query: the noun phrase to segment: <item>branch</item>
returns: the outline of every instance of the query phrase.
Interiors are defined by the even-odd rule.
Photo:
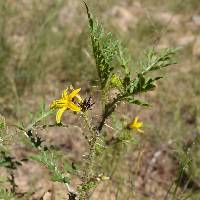
[[[98,129],[96,130],[100,133],[104,125],[107,118],[114,112],[116,108],[118,103],[119,103],[123,100],[124,96],[125,95],[123,95],[118,97],[114,99],[113,100],[113,101],[105,105],[104,113],[103,111],[101,122],[100,120],[99,124],[96,129]]]

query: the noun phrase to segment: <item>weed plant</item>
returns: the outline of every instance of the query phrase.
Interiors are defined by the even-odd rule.
[[[179,48],[168,48],[157,51],[153,48],[147,49],[144,53],[143,57],[139,59],[137,68],[138,70],[135,74],[131,74],[131,58],[120,42],[114,39],[112,33],[106,33],[100,22],[93,18],[86,3],[85,4],[89,25],[89,32],[94,60],[98,77],[97,87],[101,98],[96,100],[93,94],[89,95],[82,92],[81,88],[76,89],[72,86],[68,86],[59,99],[53,100],[48,109],[43,102],[39,110],[28,124],[21,123],[14,125],[7,123],[6,119],[2,116],[0,120],[1,154],[0,166],[5,168],[10,176],[0,182],[9,182],[11,186],[11,190],[0,189],[0,199],[26,199],[29,194],[24,194],[20,196],[16,191],[16,186],[13,174],[14,170],[28,160],[34,160],[46,167],[50,171],[52,182],[60,182],[66,186],[66,192],[70,200],[78,199],[83,200],[90,199],[94,191],[101,185],[105,185],[112,180],[114,174],[119,166],[123,171],[122,163],[125,156],[130,145],[137,146],[137,137],[145,133],[145,128],[140,120],[137,116],[133,119],[129,120],[121,118],[115,114],[116,109],[122,104],[131,104],[148,107],[150,105],[140,98],[142,94],[147,93],[155,89],[163,77],[154,75],[153,72],[162,70],[176,63],[174,57]],[[80,118],[83,123],[83,138],[87,144],[87,152],[83,157],[81,163],[75,163],[65,159],[65,155],[59,150],[45,142],[45,138],[41,138],[37,133],[43,130],[49,130],[54,127],[61,129],[65,129],[70,126],[61,118],[65,111],[75,115],[77,122]],[[53,22],[58,14],[53,8],[63,5],[55,1],[49,9],[49,18],[45,21],[41,15],[41,23],[45,22],[42,27],[40,23],[33,28],[37,30],[37,35],[30,35],[30,44],[28,44],[28,48],[32,49],[32,53],[26,55],[22,63],[15,68],[16,72],[15,83],[18,86],[21,84],[28,84],[31,78],[39,76],[34,73],[40,74],[41,65],[44,61],[42,56],[49,44],[48,42],[51,37],[48,24]],[[21,143],[32,148],[35,154],[21,160],[15,160],[10,154],[10,144],[17,139]],[[183,174],[192,167],[189,159],[183,156],[191,153],[193,149],[187,149],[185,154],[181,155],[180,167],[178,179],[174,181],[170,191],[174,200],[177,196],[178,183],[182,181]],[[2,64],[8,61],[4,57],[9,57],[9,47],[2,31],[0,37],[1,43],[0,49],[8,54],[0,53],[0,70],[3,70]],[[91,118],[94,109],[97,104],[101,105],[101,112],[97,119]],[[124,189],[119,182],[123,182],[123,177],[120,173],[116,184],[119,192]],[[29,65],[34,65],[33,71],[28,73],[24,73]],[[16,97],[24,91],[19,86],[16,91]],[[76,185],[72,181],[75,176],[79,180]],[[0,21],[1,28],[4,29],[4,21]],[[50,124],[51,118],[56,115],[54,122]],[[76,47],[72,48],[75,54],[78,50]],[[111,120],[112,125],[108,125],[107,120]],[[7,4],[1,4],[1,10]],[[13,132],[10,132],[10,127],[14,127]],[[84,62],[84,57],[81,57],[81,62]],[[29,77],[23,76],[23,73],[28,75]],[[107,131],[107,128],[112,129],[112,131]],[[184,195],[181,199],[187,199]],[[167,193],[166,199],[170,197]],[[61,42],[65,39],[61,37]],[[195,177],[196,173],[191,175]],[[79,41],[83,41],[81,37]]]

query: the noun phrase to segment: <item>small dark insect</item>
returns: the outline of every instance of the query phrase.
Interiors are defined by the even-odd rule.
[[[83,112],[87,110],[91,110],[92,108],[92,107],[95,103],[92,102],[92,98],[91,95],[88,99],[84,99],[84,101],[80,104],[80,108],[81,107]]]

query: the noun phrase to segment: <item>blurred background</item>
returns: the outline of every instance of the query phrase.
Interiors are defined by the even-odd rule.
[[[144,99],[152,105],[150,108],[123,105],[117,109],[117,113],[131,119],[138,114],[145,125],[145,135],[140,138],[136,152],[129,148],[127,155],[123,159],[123,166],[119,166],[119,171],[113,179],[112,189],[103,186],[93,194],[92,199],[122,199],[157,200],[164,199],[172,181],[179,174],[177,162],[187,158],[184,151],[184,147],[191,148],[189,156],[191,164],[185,176],[186,182],[182,181],[178,189],[179,193],[188,199],[200,199],[199,193],[200,187],[200,163],[199,159],[200,109],[200,0],[100,0],[88,0],[87,3],[93,15],[104,27],[107,32],[112,32],[115,38],[120,39],[132,57],[130,68],[133,75],[138,68],[139,59],[143,54],[145,49],[153,46],[157,49],[181,46],[181,50],[178,54],[178,64],[160,72],[165,78],[158,82],[156,90],[144,96]],[[20,121],[29,122],[29,112],[36,112],[41,102],[45,101],[47,105],[54,99],[59,97],[60,92],[70,84],[82,88],[82,92],[95,94],[94,98],[98,98],[98,92],[94,90],[97,80],[97,75],[91,48],[86,11],[81,0],[75,0],[19,0],[0,1],[0,112],[11,124]],[[46,195],[50,189],[56,191],[54,199],[68,199],[62,192],[62,188],[58,185],[52,186],[46,177],[45,182],[38,186],[36,177],[30,183],[27,176],[30,172],[39,174],[44,172],[36,165],[31,168],[28,163],[16,172],[18,192],[28,192],[31,184],[37,189],[32,199],[39,199]],[[65,152],[69,152],[80,158],[84,150],[84,145],[80,141],[80,136],[77,129],[70,130],[68,134],[54,129],[42,135],[50,141],[55,144]],[[72,123],[77,121],[65,113],[64,121]],[[134,165],[135,158],[140,155],[141,159],[139,167]],[[15,147],[18,154],[22,155],[25,149]],[[186,184],[189,179],[190,184]]]

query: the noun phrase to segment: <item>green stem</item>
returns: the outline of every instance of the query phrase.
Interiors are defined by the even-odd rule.
[[[87,127],[91,134],[91,139],[85,134],[83,134],[85,138],[88,142],[89,146],[89,153],[86,165],[84,171],[83,183],[81,185],[82,187],[88,184],[93,176],[93,169],[95,161],[95,149],[96,141],[98,140],[99,134],[95,127],[92,124],[87,114],[87,112],[86,112],[82,114],[84,120]],[[79,198],[83,200],[88,199],[89,199],[89,191],[87,190],[81,190],[79,193]]]
[[[96,129],[98,129],[96,130],[100,133],[104,125],[107,118],[114,112],[116,108],[118,103],[119,103],[123,100],[124,96],[120,96],[116,98],[111,102],[105,105],[105,107],[104,111],[102,115],[101,122],[100,120],[99,124]]]

